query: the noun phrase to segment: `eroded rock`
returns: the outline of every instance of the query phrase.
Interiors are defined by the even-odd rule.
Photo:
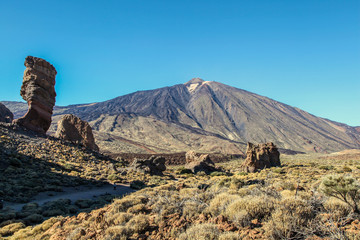
[[[247,156],[244,162],[241,166],[242,171],[246,172],[250,172],[252,173],[262,169],[267,168],[273,167],[281,165],[280,160],[280,154],[276,146],[271,142],[263,144],[260,144],[256,145],[249,142],[248,141],[246,153]]]
[[[25,127],[31,130],[41,133],[46,133],[50,126],[56,94],[55,89],[55,77],[57,73],[54,67],[49,63],[43,59],[35,57],[27,56],[24,64],[26,68],[24,72],[23,81],[20,93],[24,100],[27,101],[29,107],[27,113],[22,117],[13,122],[17,124]]]
[[[6,106],[1,103],[0,104],[0,122],[11,123],[13,120],[13,114]]]
[[[130,169],[141,172],[146,173],[153,175],[162,175],[163,171],[167,170],[166,169],[165,163],[165,159],[164,157],[160,157],[152,156],[148,159],[136,159],[136,157],[132,163],[131,162]]]
[[[76,144],[81,144],[90,149],[98,151],[99,149],[95,142],[91,127],[87,122],[82,120],[78,117],[74,115],[70,114],[65,114],[62,118],[58,123],[57,130],[55,134],[55,137],[69,141]]]
[[[217,170],[213,161],[211,160],[209,155],[207,154],[200,154],[196,153],[193,151],[188,151],[186,154],[186,163],[185,168],[190,170],[194,173],[196,173],[202,171],[208,174],[212,172]]]

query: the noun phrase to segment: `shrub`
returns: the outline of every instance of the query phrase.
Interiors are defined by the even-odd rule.
[[[133,216],[132,214],[128,213],[121,212],[119,213],[113,214],[109,213],[107,219],[108,222],[115,225],[125,225]]]
[[[39,214],[33,214],[31,215],[27,216],[29,217],[24,218],[25,223],[30,224],[28,225],[35,224],[39,223],[43,221],[43,216]]]
[[[126,211],[129,213],[137,214],[140,213],[144,213],[148,212],[148,207],[147,209],[146,205],[141,203],[142,204],[137,204],[131,207]]]
[[[228,206],[226,211],[225,216],[229,217],[229,219],[234,221],[243,226],[249,222],[246,220],[257,219],[262,219],[270,215],[274,208],[274,199],[261,195],[259,196],[246,196],[237,200],[233,202]]]
[[[346,166],[344,166],[342,170],[345,172],[352,172],[352,169],[350,167]]]
[[[268,238],[273,239],[304,239],[304,230],[308,224],[315,216],[314,212],[310,204],[308,204],[303,200],[292,198],[286,198],[280,202],[277,206],[275,210],[271,215],[270,220],[264,224],[264,228]]]
[[[215,176],[225,176],[228,174],[225,172],[213,171],[215,172],[210,173],[210,176],[214,177]]]
[[[13,223],[8,225],[7,225],[1,228],[0,229],[0,236],[3,237],[10,236],[12,235],[19,230],[26,227],[25,226],[23,223]]]
[[[320,186],[321,191],[328,196],[334,197],[344,202],[350,206],[355,213],[360,213],[358,203],[360,199],[360,187],[358,183],[354,178],[350,176],[336,175],[330,175],[325,177],[324,178]]]
[[[333,170],[334,168],[334,166],[328,165],[323,165],[318,167],[320,168],[318,169],[329,170]]]
[[[123,226],[113,226],[106,229],[105,234],[105,239],[112,239],[127,240],[129,235],[128,228],[127,228]]]
[[[217,195],[211,200],[211,201],[209,206],[207,210],[209,212],[214,216],[221,215],[219,214],[224,214],[226,209],[228,206],[230,204],[241,197],[227,193],[221,193]]]
[[[179,174],[192,174],[192,171],[191,170],[184,167],[179,167],[181,168],[178,168],[176,172]]]
[[[335,198],[330,198],[324,203],[324,207],[327,212],[329,212],[329,214],[334,221],[340,221],[345,218],[350,214],[352,209],[351,208],[349,205],[342,201]]]
[[[144,182],[143,182],[139,180],[134,180],[136,181],[132,181],[130,184],[130,186],[131,188],[139,190],[147,186],[146,185]]]
[[[225,233],[221,233],[219,237],[219,240],[239,240],[241,239],[239,234],[232,232],[223,232]]]
[[[216,225],[208,223],[203,223],[205,224],[198,224],[194,225],[187,229],[185,233],[182,233],[179,237],[180,240],[216,240],[219,238],[220,232]]]
[[[127,224],[126,226],[134,233],[141,233],[145,231],[148,228],[149,224],[148,216],[146,215],[140,214],[138,215],[137,215],[131,219],[130,220]]]
[[[108,178],[109,180],[114,181],[121,179],[117,176],[119,175],[113,174],[111,174]]]

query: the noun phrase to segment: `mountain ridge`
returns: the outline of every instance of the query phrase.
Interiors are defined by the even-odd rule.
[[[139,91],[114,98],[103,102],[87,104],[80,104],[54,108],[54,120],[60,115],[69,113],[74,114],[90,122],[93,128],[98,141],[106,141],[112,136],[125,139],[149,146],[153,149],[157,148],[171,152],[184,151],[192,149],[208,152],[228,152],[232,153],[243,151],[245,143],[249,141],[256,142],[272,141],[281,148],[309,152],[327,152],[338,151],[350,148],[360,148],[360,134],[357,128],[323,118],[318,117],[300,109],[248,91],[212,81],[205,81],[199,78],[195,78],[185,83],[151,90]],[[121,147],[112,141],[117,147],[119,152]]]

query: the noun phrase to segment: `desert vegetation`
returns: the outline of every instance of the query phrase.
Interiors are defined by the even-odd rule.
[[[111,204],[99,209],[72,216],[59,216],[48,219],[38,225],[26,226],[26,222],[13,222],[3,226],[0,233],[7,239],[45,239],[51,236],[55,238],[85,239],[89,238],[106,239],[360,239],[359,230],[360,225],[358,212],[359,196],[359,188],[358,181],[360,174],[356,159],[338,160],[324,158],[320,155],[298,155],[296,156],[282,156],[282,167],[275,167],[252,173],[244,173],[238,170],[243,160],[239,159],[220,164],[224,172],[208,175],[201,172],[196,174],[188,173],[178,166],[169,167],[167,172],[177,180],[170,180],[165,176],[156,176],[157,187],[146,187],[125,197],[113,200]]]

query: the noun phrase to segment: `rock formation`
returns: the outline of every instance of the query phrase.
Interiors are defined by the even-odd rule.
[[[13,120],[13,114],[6,106],[1,103],[0,104],[0,122],[11,123]]]
[[[185,158],[186,163],[194,162],[194,161],[198,160],[198,159],[201,155],[201,154],[194,152],[196,151],[191,150],[187,152],[186,151]]]
[[[141,172],[146,173],[153,175],[162,175],[162,172],[166,170],[165,162],[165,158],[164,157],[160,157],[152,156],[148,159],[135,159],[130,166],[130,169]]]
[[[76,144],[81,144],[90,149],[98,151],[99,149],[95,142],[91,127],[87,122],[82,120],[76,116],[71,114],[65,114],[62,118],[58,123],[57,132],[56,130],[55,137],[69,141]]]
[[[190,169],[193,173],[196,173],[202,171],[208,174],[212,172],[217,170],[214,163],[210,158],[208,154],[200,154],[196,153],[193,151],[188,151],[185,156],[186,156],[186,163],[185,167],[186,169]]]
[[[15,124],[21,125],[31,130],[41,133],[46,133],[50,126],[56,94],[54,86],[55,86],[55,77],[57,73],[54,67],[49,63],[43,59],[35,57],[27,56],[24,64],[26,67],[23,78],[23,82],[20,93],[24,100],[27,101],[29,107],[27,113],[22,117],[14,121]]]
[[[280,154],[276,146],[271,142],[265,144],[261,144],[255,145],[249,142],[248,141],[246,153],[247,156],[245,160],[241,166],[242,171],[246,172],[250,172],[252,173],[262,169],[272,167],[279,166],[281,165],[280,160]]]

